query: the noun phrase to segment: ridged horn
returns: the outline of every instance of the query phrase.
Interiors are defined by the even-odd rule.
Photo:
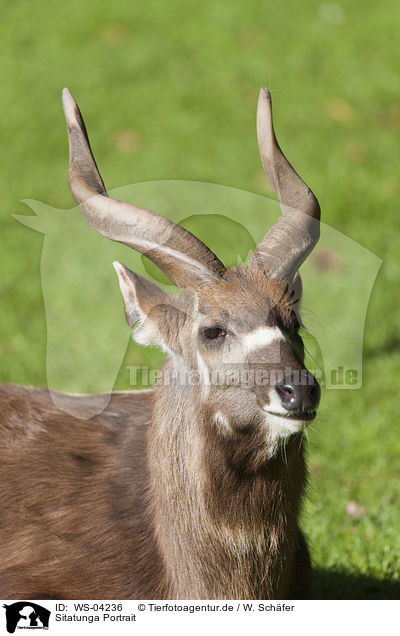
[[[68,177],[70,190],[75,201],[83,213],[89,225],[95,230],[108,238],[127,245],[145,255],[155,264],[180,288],[193,287],[203,280],[221,277],[225,271],[225,267],[209,248],[188,231],[165,218],[155,213],[128,203],[109,198],[92,153],[83,118],[77,105],[68,89],[63,89],[63,105],[69,140],[69,166]]]
[[[282,215],[278,221],[265,235],[257,247],[248,264],[250,268],[263,268],[270,277],[292,279],[294,275],[318,241],[320,232],[320,207],[316,198],[309,188],[302,180],[282,153],[275,135],[273,124],[270,92],[265,88],[261,88],[258,102],[257,119],[257,131],[260,156],[265,173],[270,184],[276,193],[280,204]]]

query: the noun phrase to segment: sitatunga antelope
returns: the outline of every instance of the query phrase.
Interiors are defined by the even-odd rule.
[[[153,212],[109,198],[94,160],[81,113],[67,88],[62,94],[69,139],[69,184],[74,200],[93,229],[140,252],[158,266],[181,291],[174,296],[115,262],[129,327],[137,326],[132,338],[142,345],[157,344],[167,353],[162,372],[169,380],[150,390],[113,393],[108,406],[101,414],[87,419],[88,410],[99,399],[96,395],[64,396],[65,404],[73,405],[76,418],[57,408],[47,390],[2,385],[0,395],[2,461],[1,465],[0,594],[3,598],[190,599],[267,599],[304,598],[310,595],[311,568],[307,545],[297,523],[306,481],[303,432],[316,413],[320,397],[319,384],[304,365],[304,347],[299,333],[301,285],[298,270],[319,239],[320,208],[316,199],[281,152],[274,133],[269,91],[262,87],[259,98],[257,120],[259,150],[265,173],[279,200],[283,216],[263,237],[247,265],[228,269],[208,247],[188,231]],[[183,381],[189,372],[197,381]]]

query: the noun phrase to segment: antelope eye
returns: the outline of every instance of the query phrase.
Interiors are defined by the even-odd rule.
[[[210,327],[208,328],[204,328],[202,331],[203,334],[207,339],[212,340],[223,339],[226,335],[226,331],[223,329],[219,327]]]

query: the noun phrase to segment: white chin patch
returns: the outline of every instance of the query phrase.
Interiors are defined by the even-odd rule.
[[[305,429],[305,421],[292,419],[279,415],[274,412],[272,413],[264,408],[265,414],[265,421],[271,433],[271,437],[274,439],[284,439]]]
[[[282,405],[278,396],[273,389],[269,404],[266,405],[262,408],[265,413],[265,421],[270,433],[271,440],[274,442],[288,437],[305,429],[305,422],[302,420],[291,419],[287,417],[288,412]]]

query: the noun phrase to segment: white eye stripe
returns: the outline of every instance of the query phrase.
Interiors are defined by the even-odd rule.
[[[201,395],[204,400],[207,397],[210,389],[210,373],[208,367],[206,363],[199,352],[197,352],[197,360],[198,370],[200,375],[201,389]]]
[[[274,340],[284,339],[284,335],[278,327],[260,327],[242,337],[243,345],[247,352],[249,352],[257,348],[270,345]]]

